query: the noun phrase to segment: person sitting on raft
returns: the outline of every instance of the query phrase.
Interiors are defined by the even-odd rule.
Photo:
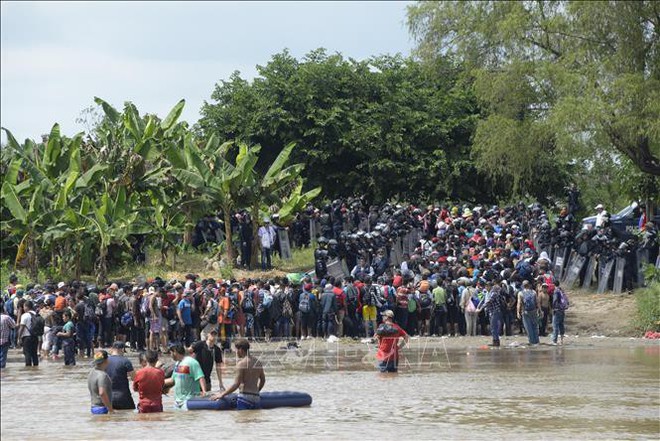
[[[250,345],[247,339],[240,339],[235,342],[235,346],[237,354],[240,359],[236,367],[236,375],[234,383],[226,390],[220,393],[211,396],[212,399],[219,400],[240,388],[240,391],[237,398],[237,410],[252,410],[260,408],[260,392],[265,384],[265,374],[262,365],[259,360],[250,356],[249,351]]]

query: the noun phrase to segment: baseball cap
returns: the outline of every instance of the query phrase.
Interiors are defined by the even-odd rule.
[[[57,286],[58,288],[59,289],[60,289],[66,286],[67,285],[63,282],[59,282]]]
[[[120,349],[124,350],[125,348],[125,343],[120,341],[116,341],[112,344],[112,348],[115,349]]]
[[[95,352],[93,362],[93,364],[97,366],[102,364],[104,361],[108,359],[108,352],[104,350],[100,350],[100,351]]]
[[[594,208],[597,209],[602,209],[605,207],[601,204],[599,204]]]

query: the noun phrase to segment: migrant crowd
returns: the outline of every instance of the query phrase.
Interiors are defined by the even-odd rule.
[[[335,202],[321,210],[307,210],[313,221],[292,224],[294,242],[316,239],[315,271],[287,278],[228,280],[202,279],[191,273],[183,280],[116,281],[100,288],[77,282],[20,286],[14,277],[5,291],[0,341],[4,363],[7,347],[22,347],[27,364],[38,364],[39,358],[64,356],[66,363],[75,363],[75,355],[89,358],[94,347],[109,347],[117,340],[136,351],[151,350],[167,352],[174,343],[189,346],[215,330],[226,349],[234,336],[256,339],[325,338],[329,336],[360,338],[373,336],[384,311],[393,310],[394,321],[410,335],[493,335],[493,344],[499,344],[499,335],[526,332],[533,344],[547,334],[550,323],[568,304],[546,250],[579,229],[572,212],[563,210],[555,228],[548,231],[548,216],[538,204],[503,207],[430,206],[425,209],[387,204],[366,210],[361,198]],[[605,215],[589,241],[610,234]],[[418,234],[406,253],[401,251],[401,241],[413,232]],[[348,274],[328,271],[332,262],[345,262]],[[644,228],[657,248],[657,235],[650,221]],[[574,240],[578,252],[584,242]]]

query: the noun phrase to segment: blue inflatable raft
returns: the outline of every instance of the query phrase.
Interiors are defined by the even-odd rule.
[[[311,405],[313,399],[309,394],[301,392],[285,391],[275,391],[271,392],[263,392],[260,394],[261,400],[261,409],[269,409],[281,407],[302,407]],[[207,397],[194,398],[187,401],[187,406],[188,410],[231,410],[236,408],[236,394],[231,394],[220,400],[212,400]]]

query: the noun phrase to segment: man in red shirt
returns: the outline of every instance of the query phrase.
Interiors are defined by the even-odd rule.
[[[138,409],[139,413],[154,413],[163,411],[162,400],[162,392],[164,384],[164,371],[155,367],[158,361],[158,352],[149,349],[146,353],[147,366],[137,371],[133,383],[133,388],[139,395]]]
[[[382,313],[383,323],[377,328],[375,337],[378,341],[378,349],[376,357],[379,361],[378,367],[381,372],[390,372],[395,373],[397,372],[399,357],[399,349],[409,341],[409,337],[407,333],[393,321],[395,315],[391,310],[387,310]],[[402,340],[404,344],[400,344]]]

